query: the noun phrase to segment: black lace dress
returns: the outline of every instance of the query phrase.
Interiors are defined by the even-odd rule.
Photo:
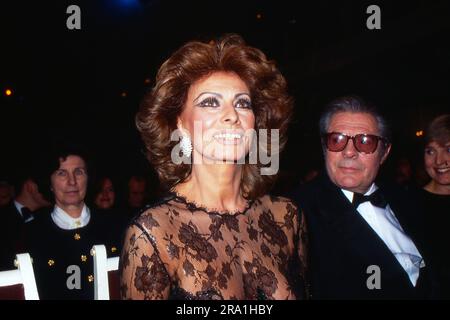
[[[131,224],[127,230],[120,264],[121,274],[121,294],[123,299],[298,299],[306,298],[306,228],[296,206],[287,198],[265,196],[253,201],[248,201],[245,211],[232,213],[209,210],[188,201],[177,193],[171,195],[157,204],[145,209]]]

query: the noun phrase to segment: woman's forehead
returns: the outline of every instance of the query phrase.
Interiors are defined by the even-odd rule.
[[[198,80],[190,86],[189,90],[189,94],[191,97],[200,94],[203,92],[214,92],[219,93],[225,91],[234,91],[242,93],[249,93],[248,87],[244,81],[236,74],[231,72],[215,72],[211,74]]]
[[[59,169],[68,168],[85,168],[86,165],[84,159],[79,156],[75,155],[70,155],[65,158],[59,158]]]

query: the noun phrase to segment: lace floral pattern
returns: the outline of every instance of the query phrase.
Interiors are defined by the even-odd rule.
[[[121,273],[121,294],[123,299],[186,299],[190,300],[205,299],[297,299],[306,298],[306,254],[307,240],[306,229],[302,216],[295,205],[286,198],[265,196],[253,201],[249,201],[245,211],[229,213],[208,210],[178,195],[174,194],[159,204],[145,210],[128,228],[120,263]]]

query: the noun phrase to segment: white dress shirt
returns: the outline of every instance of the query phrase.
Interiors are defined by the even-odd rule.
[[[71,230],[80,228],[85,227],[89,223],[91,216],[89,209],[85,204],[83,208],[80,217],[76,218],[71,217],[67,212],[55,205],[54,209],[51,214],[51,217],[55,224],[62,229],[67,230]]]
[[[407,273],[412,284],[415,286],[419,276],[420,268],[424,267],[425,263],[422,257],[414,243],[408,235],[403,230],[393,211],[388,204],[386,208],[381,208],[374,206],[369,202],[363,202],[357,208],[358,212],[376,233],[380,237],[390,250],[400,264]],[[344,194],[350,202],[352,202],[354,193],[347,190],[341,189]],[[379,188],[373,183],[369,189],[364,195],[368,196]]]

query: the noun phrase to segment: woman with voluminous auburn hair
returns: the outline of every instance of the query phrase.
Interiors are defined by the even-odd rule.
[[[127,231],[120,264],[121,276],[121,294],[123,299],[298,299],[306,298],[306,230],[302,214],[289,199],[267,195],[275,180],[279,153],[285,145],[287,128],[292,113],[293,101],[288,94],[285,80],[274,64],[260,50],[246,45],[239,35],[227,35],[217,41],[203,42],[192,41],[185,44],[163,63],[158,72],[155,86],[145,97],[136,118],[136,123],[146,147],[148,159],[156,170],[163,186],[167,188],[167,196],[147,207],[132,221]]]

